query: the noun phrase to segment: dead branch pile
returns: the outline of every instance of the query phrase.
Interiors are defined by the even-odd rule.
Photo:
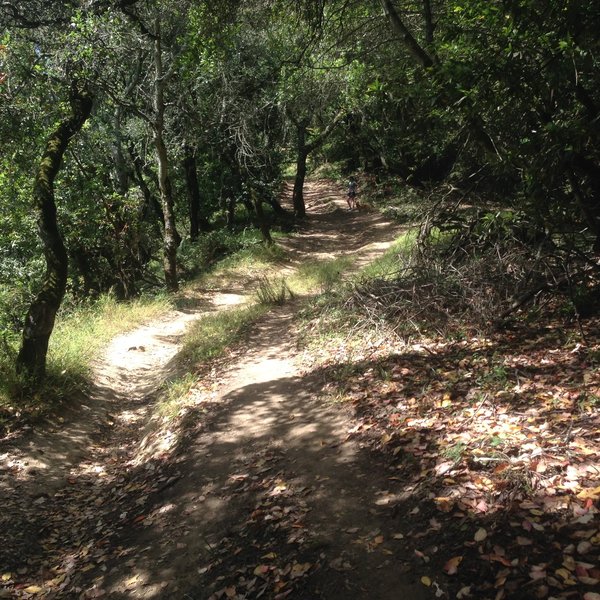
[[[534,230],[520,215],[506,210],[492,213],[438,214],[438,219],[425,219],[422,224],[418,242],[411,256],[394,276],[360,281],[355,284],[346,302],[346,307],[363,315],[361,321],[367,326],[384,321],[401,335],[434,330],[442,334],[472,328],[485,332],[503,325],[523,307],[540,309],[559,293],[571,307],[573,316],[579,318],[598,310],[597,290],[599,270],[598,263],[562,238],[554,238],[546,233]]]

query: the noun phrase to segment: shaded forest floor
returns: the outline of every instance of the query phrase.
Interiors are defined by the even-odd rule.
[[[199,306],[117,339],[97,367],[98,385],[80,413],[1,445],[0,597],[83,598],[183,598],[195,600],[230,598],[360,599],[425,598],[600,598],[600,551],[599,322],[584,322],[585,344],[577,325],[556,317],[535,328],[520,326],[487,339],[467,335],[460,341],[426,339],[407,345],[387,336],[365,342],[352,331],[344,342],[323,339],[318,349],[299,348],[296,316],[304,301],[299,298],[269,312],[225,358],[199,370],[188,410],[166,425],[149,420],[160,384],[171,372],[184,324],[224,305],[240,303],[252,282],[243,281],[203,297]],[[346,211],[342,190],[312,182],[306,195],[310,217],[306,231],[285,243],[292,258],[287,271],[307,261],[351,254],[359,267],[383,251],[400,231],[374,213]]]

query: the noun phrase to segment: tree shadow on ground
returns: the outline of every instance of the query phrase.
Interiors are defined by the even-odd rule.
[[[293,376],[277,367],[282,353],[271,337],[281,335],[281,319],[273,318],[261,327],[262,360],[273,368],[247,384],[235,385],[217,401],[199,402],[171,432],[170,449],[142,460],[114,458],[114,468],[83,475],[58,494],[44,499],[46,520],[30,533],[45,562],[40,572],[33,552],[22,582],[53,583],[54,597],[167,598],[207,599],[213,597],[275,598],[289,591],[289,598],[397,598],[399,591],[411,598],[454,597],[461,591],[474,597],[530,598],[593,591],[598,573],[598,415],[585,406],[597,384],[597,371],[590,369],[588,353],[564,347],[565,331],[515,333],[507,338],[414,347]]]

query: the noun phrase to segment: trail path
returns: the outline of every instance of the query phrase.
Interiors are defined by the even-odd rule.
[[[156,390],[169,374],[187,323],[220,306],[244,302],[245,289],[215,290],[202,299],[203,310],[170,313],[163,320],[115,339],[95,368],[97,383],[78,414],[0,446],[0,491],[3,507],[0,538],[0,597],[206,599],[211,598],[379,599],[431,597],[414,576],[402,543],[402,524],[393,514],[387,467],[348,436],[354,422],[344,408],[322,398],[323,375],[305,370],[297,357],[293,323],[296,301],[270,312],[250,334],[249,342],[229,356],[226,367],[198,385],[196,405],[175,428],[158,432],[147,426]],[[360,266],[385,250],[399,231],[375,213],[347,212],[342,190],[323,183],[310,183],[306,193],[309,221],[305,231],[285,242],[292,259],[288,271],[306,261],[350,254]]]

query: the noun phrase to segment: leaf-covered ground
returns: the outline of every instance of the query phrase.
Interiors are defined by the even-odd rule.
[[[418,561],[422,584],[435,590],[435,596],[455,598],[580,598],[596,600],[600,598],[600,354],[597,320],[584,323],[585,344],[578,328],[558,320],[538,329],[516,328],[487,339],[476,338],[458,342],[429,340],[399,349],[385,342],[362,351],[362,358],[346,360],[347,345],[324,351],[319,359],[331,394],[351,403],[358,421],[348,435],[362,440],[389,462],[389,501],[398,520],[408,519],[412,525],[405,538]]]
[[[197,381],[177,418],[145,430],[144,409],[156,399],[156,388],[148,382],[160,369],[143,363],[151,348],[146,341],[129,345],[121,362],[132,362],[132,352],[139,354],[140,368],[116,378],[123,384],[105,421],[89,435],[78,436],[87,451],[71,464],[68,453],[55,455],[56,485],[45,488],[28,459],[40,453],[40,444],[14,459],[9,440],[3,448],[4,465],[0,469],[0,598],[86,599],[305,600],[471,598],[485,600],[547,598],[600,599],[600,330],[598,320],[585,321],[582,329],[557,318],[536,329],[517,326],[488,339],[468,337],[461,341],[427,340],[408,346],[385,338],[370,344],[351,331],[344,343],[323,341],[316,350],[299,355],[294,327],[298,306],[290,303],[267,315],[229,355],[195,373]],[[301,240],[322,258],[341,250],[359,253],[395,233],[368,215],[336,211],[325,215]],[[75,421],[58,428],[82,435]],[[323,190],[314,189],[315,199],[323,199]],[[331,203],[341,200],[331,191]]]

